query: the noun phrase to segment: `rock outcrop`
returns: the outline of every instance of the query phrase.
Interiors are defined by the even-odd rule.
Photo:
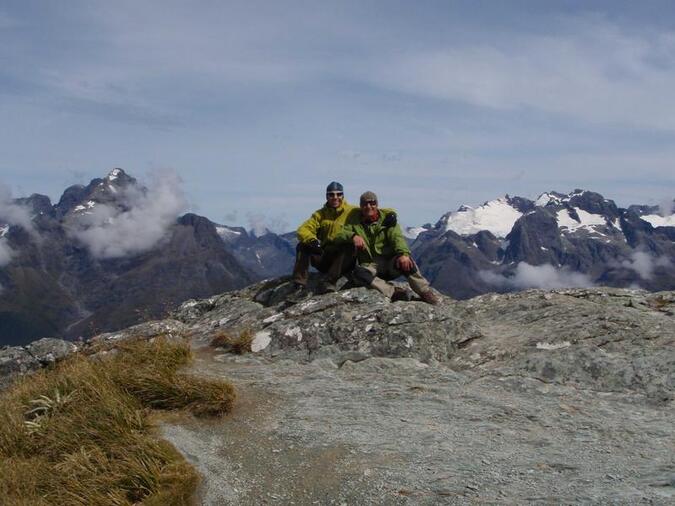
[[[675,293],[601,288],[490,294],[465,301],[444,300],[438,307],[416,302],[389,302],[377,293],[360,287],[288,303],[289,284],[276,280],[205,300],[188,302],[172,315],[183,323],[196,344],[204,345],[221,332],[235,335],[246,329],[254,333],[253,354],[240,356],[204,347],[193,370],[205,375],[228,375],[239,387],[243,404],[228,422],[219,426],[194,424],[166,425],[163,434],[188,456],[204,477],[202,504],[258,504],[263,500],[282,503],[429,504],[510,503],[669,504],[675,496],[675,417]]]
[[[252,348],[259,356],[307,361],[327,357],[339,364],[373,357],[410,358],[429,364],[442,363],[454,369],[478,371],[482,374],[529,376],[545,382],[569,383],[604,391],[633,391],[670,398],[675,388],[675,296],[673,292],[651,292],[610,288],[537,290],[508,294],[487,294],[463,302],[442,298],[443,304],[432,306],[419,301],[393,303],[374,290],[353,288],[328,294],[312,296],[290,303],[286,298],[293,289],[288,281],[278,279],[257,284],[242,290],[199,301],[188,301],[172,314],[173,318],[184,323],[197,342],[206,343],[219,332],[234,335],[247,331],[254,332]]]

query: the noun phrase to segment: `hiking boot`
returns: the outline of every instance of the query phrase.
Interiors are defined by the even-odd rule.
[[[336,282],[332,282],[325,280],[319,284],[319,286],[317,292],[320,294],[324,294],[337,292],[338,290]]]
[[[303,299],[307,297],[309,293],[309,291],[305,285],[298,283],[294,283],[293,291],[285,297],[288,302],[296,303]]]
[[[441,302],[439,298],[432,290],[428,290],[420,295],[421,300],[426,303],[433,305],[437,305]]]
[[[398,301],[409,301],[410,297],[408,293],[404,288],[398,287],[394,287],[394,292],[391,297],[391,301],[393,302]]]

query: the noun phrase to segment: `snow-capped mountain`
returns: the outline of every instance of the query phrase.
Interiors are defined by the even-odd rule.
[[[629,207],[629,210],[634,211],[641,219],[650,223],[654,227],[675,227],[675,199],[672,201],[666,202],[660,206],[654,206],[634,205]]]
[[[141,320],[159,316],[175,305],[189,298],[202,297],[245,286],[258,277],[239,263],[222,241],[213,223],[205,218],[190,213],[179,217],[172,194],[142,187],[121,169],[114,169],[104,178],[68,188],[55,206],[48,197],[36,194],[10,202],[15,223],[0,223],[0,344],[28,342],[41,337],[76,337],[124,327]],[[156,204],[151,199],[160,196]]]
[[[572,193],[545,192],[534,201],[518,197],[503,197],[474,208],[463,206],[456,211],[444,214],[434,228],[420,233],[413,243],[413,252],[421,268],[435,287],[456,297],[464,298],[488,291],[532,287],[561,286],[567,283],[591,285],[636,286],[654,290],[675,288],[675,230],[672,213],[664,216],[648,206],[632,206],[627,209],[618,208],[615,203],[594,192],[575,189]]]
[[[487,202],[475,208],[463,204],[457,211],[447,213],[441,217],[435,226],[435,230],[452,231],[460,235],[471,235],[483,231],[488,231],[497,237],[505,237],[511,230],[516,221],[525,213],[531,210],[533,206],[531,202],[517,197],[513,199],[507,195],[501,198]]]

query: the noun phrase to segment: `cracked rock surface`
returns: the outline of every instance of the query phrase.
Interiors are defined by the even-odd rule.
[[[675,345],[675,294],[598,288],[487,295],[460,302],[445,299],[438,307],[416,302],[389,302],[376,292],[358,288],[288,302],[289,284],[276,280],[202,301],[187,302],[173,314],[198,349],[194,373],[230,378],[238,388],[240,400],[233,413],[222,421],[181,420],[164,425],[163,432],[205,476],[199,498],[203,504],[454,504],[502,503],[671,504],[675,501],[675,417],[674,401]],[[211,338],[223,332],[236,335],[245,329],[254,333],[253,352],[239,357],[207,346]]]

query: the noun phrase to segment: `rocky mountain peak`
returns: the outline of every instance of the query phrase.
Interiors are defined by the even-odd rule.
[[[131,189],[141,192],[146,192],[145,188],[139,186],[136,179],[130,176],[120,168],[115,168],[104,178],[94,178],[87,186],[79,185],[74,185],[66,189],[55,207],[57,214],[61,217],[71,214],[89,214],[97,204],[105,204],[124,209],[126,205],[127,192]]]
[[[51,215],[53,211],[51,200],[48,196],[34,193],[28,197],[15,199],[15,204],[28,207],[31,211],[33,215],[38,215],[42,214],[47,215]]]

